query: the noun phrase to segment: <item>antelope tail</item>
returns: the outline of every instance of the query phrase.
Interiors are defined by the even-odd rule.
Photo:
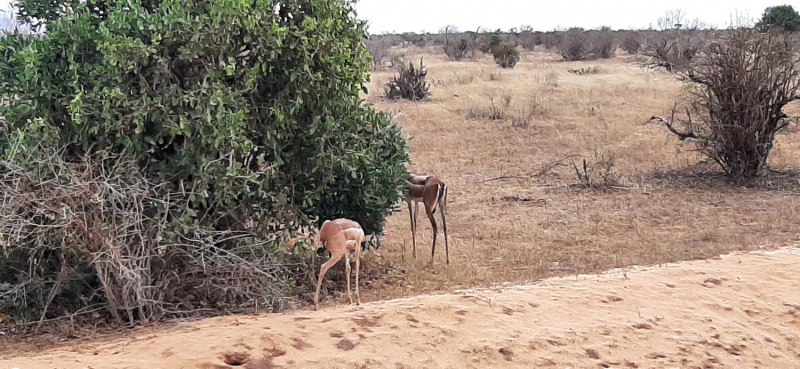
[[[446,190],[446,185],[437,184],[437,193],[433,208],[431,212],[431,214],[435,214],[436,211],[443,194]]]

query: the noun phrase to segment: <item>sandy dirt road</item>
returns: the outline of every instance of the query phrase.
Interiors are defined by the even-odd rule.
[[[374,302],[357,306],[327,305],[319,311],[299,311],[283,314],[212,318],[163,331],[18,356],[8,352],[3,353],[0,368],[110,368],[492,368],[800,368],[800,248],[785,248],[771,252],[729,254],[717,259],[693,261],[663,266],[610,271],[605,274],[551,279],[534,284]]]

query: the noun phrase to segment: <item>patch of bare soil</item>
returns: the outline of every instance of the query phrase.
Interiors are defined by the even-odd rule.
[[[602,274],[548,279],[536,284],[494,289],[467,290],[445,295],[429,295],[346,306],[329,307],[318,311],[296,311],[284,314],[213,318],[192,323],[187,327],[103,342],[87,343],[41,352],[4,352],[0,368],[296,368],[507,368],[511,367],[638,368],[663,367],[704,368],[797,368],[800,356],[800,248],[785,248],[771,252],[734,253],[718,258],[652,267],[617,269]]]

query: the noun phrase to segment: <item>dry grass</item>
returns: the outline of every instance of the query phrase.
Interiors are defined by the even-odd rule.
[[[673,74],[649,71],[621,58],[587,62],[563,62],[553,53],[526,52],[514,70],[499,70],[488,55],[469,62],[450,62],[442,55],[424,54],[433,84],[429,103],[389,102],[379,99],[380,88],[390,72],[374,73],[368,98],[378,109],[398,113],[395,119],[409,136],[413,171],[441,176],[449,185],[449,228],[451,265],[444,265],[444,242],[437,245],[435,264],[430,265],[431,229],[423,214],[419,221],[417,260],[411,259],[411,236],[407,209],[386,219],[388,234],[378,252],[366,252],[369,285],[362,290],[364,301],[476,286],[523,282],[559,274],[587,273],[610,268],[711,257],[730,251],[780,247],[798,238],[800,191],[793,176],[776,174],[751,188],[732,187],[716,174],[696,174],[703,170],[718,171],[714,167],[697,163],[701,158],[693,152],[678,152],[677,140],[657,125],[642,125],[652,115],[668,112],[681,89]],[[573,186],[579,182],[570,161],[592,160],[598,150],[612,155],[624,189],[584,190]],[[800,150],[796,134],[780,136],[771,160],[772,167],[797,172]],[[510,96],[505,117],[495,121],[464,113],[490,108],[492,95],[496,105],[505,106],[505,96]],[[526,176],[560,160],[570,166],[557,166],[541,175],[529,178],[476,182],[500,176]],[[527,128],[515,128],[514,119],[525,108],[533,110]],[[594,67],[598,73],[582,75],[568,71]],[[417,59],[422,50],[405,50],[408,56]],[[377,280],[376,275],[385,273],[390,277]]]

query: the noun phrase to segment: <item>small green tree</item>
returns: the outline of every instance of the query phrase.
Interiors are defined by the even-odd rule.
[[[800,30],[800,14],[790,5],[783,5],[779,6],[771,7],[766,8],[762,17],[756,25],[757,30],[765,31],[771,29],[781,29],[787,32],[794,32]]]
[[[218,285],[223,301],[257,297],[258,284],[278,281],[267,273],[222,283],[213,273],[231,273],[229,266],[276,260],[259,257],[274,251],[276,236],[341,216],[359,221],[367,234],[381,232],[384,217],[392,212],[400,197],[409,153],[399,127],[358,97],[369,77],[370,60],[364,49],[364,23],[355,18],[352,1],[330,0],[97,0],[58,2],[46,0],[19,0],[19,19],[46,24],[47,32],[34,38],[12,33],[0,39],[0,96],[10,103],[0,109],[8,124],[0,139],[0,155],[6,180],[37,179],[46,152],[62,161],[57,178],[77,176],[73,163],[88,161],[101,166],[98,176],[117,172],[113,157],[137,165],[122,172],[140,176],[149,200],[120,206],[150,221],[157,231],[141,235],[148,240],[117,259],[144,257],[151,268],[141,268],[140,291],[156,292],[167,283],[167,274],[192,275],[218,282],[200,283],[208,289]],[[110,235],[106,238],[20,237],[8,240],[12,250],[32,250],[4,255],[0,267],[20,271],[11,288],[27,281],[38,289],[21,303],[41,313],[55,295],[70,300],[67,310],[75,311],[91,301],[84,293],[97,297],[96,290],[65,293],[61,277],[96,281],[101,272],[93,261],[111,248],[124,251],[127,238]],[[1,234],[28,234],[59,220],[23,212],[0,226]],[[146,301],[162,302],[157,295],[142,295],[121,306],[110,301],[114,286],[103,286],[100,294],[111,309],[137,310]],[[89,265],[90,274],[61,274],[63,263]],[[51,258],[47,268],[27,268],[45,247]],[[170,297],[177,302],[193,291],[189,288]],[[151,313],[130,315],[128,320],[147,320]],[[43,143],[60,151],[37,150]],[[45,244],[68,238],[71,244]],[[37,286],[35,281],[60,281]],[[224,283],[234,283],[236,289],[228,290]],[[91,197],[80,204],[97,204]],[[103,220],[85,224],[101,227]]]
[[[517,49],[511,45],[505,44],[500,44],[492,49],[492,54],[495,62],[503,68],[514,68],[516,64],[520,58],[519,53]]]
[[[481,51],[485,53],[491,53],[495,62],[503,68],[513,68],[520,59],[519,53],[513,45],[503,43],[501,37],[496,33],[488,34],[489,42],[481,47]]]

